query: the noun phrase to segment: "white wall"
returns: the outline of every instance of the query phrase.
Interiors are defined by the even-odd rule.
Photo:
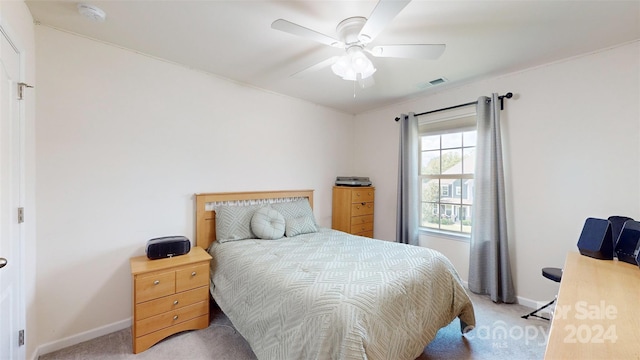
[[[29,306],[32,338],[47,351],[81,338],[83,332],[126,323],[131,315],[131,286],[128,257],[142,254],[146,239],[169,234],[183,234],[193,239],[193,193],[198,192],[315,188],[315,212],[322,226],[330,226],[331,186],[336,175],[353,174],[371,177],[376,187],[375,237],[394,240],[398,128],[394,118],[403,112],[419,112],[470,101],[493,92],[514,92],[516,99],[507,100],[503,118],[509,205],[509,229],[513,268],[518,296],[543,301],[553,297],[558,286],[540,276],[541,266],[562,266],[566,252],[573,250],[585,217],[619,214],[640,218],[640,74],[639,43],[632,44],[451,89],[409,102],[355,116],[355,125],[352,116],[290,98],[266,92],[39,25],[36,30],[38,89],[35,162],[38,217],[36,297]],[[422,243],[440,250],[450,257],[466,280],[468,244],[445,239],[422,237]],[[354,149],[353,159],[344,156],[344,149]]]
[[[493,92],[503,94],[510,91],[517,96],[505,102],[505,109],[501,114],[502,119],[508,204],[508,221],[512,267],[518,296],[536,301],[546,301],[556,294],[558,285],[541,277],[541,267],[562,267],[567,251],[577,251],[576,244],[585,219],[590,216],[605,218],[611,215],[626,215],[640,220],[640,46],[637,42],[610,49],[450,89],[412,101],[356,116],[355,163],[356,173],[371,177],[376,187],[375,237],[395,240],[395,223],[398,140],[398,125],[393,119],[401,113],[426,111],[468,102]],[[422,244],[438,249],[451,258],[464,280],[468,278],[468,244],[453,240],[422,236]],[[375,148],[362,145],[376,144]]]
[[[144,245],[149,238],[180,233],[194,240],[194,193],[259,190],[314,189],[314,209],[320,225],[331,227],[331,187],[336,176],[351,171],[351,159],[343,155],[352,142],[353,116],[280,95],[269,93],[115,47],[42,26],[36,26],[38,89],[37,161],[38,249],[37,301],[38,337],[44,353],[81,339],[84,332],[107,326],[106,330],[125,326],[131,314],[131,288],[129,257],[144,254]]]
[[[25,142],[24,146],[25,184],[25,198],[23,204],[25,208],[24,239],[24,256],[25,264],[24,271],[25,309],[26,313],[25,336],[26,356],[31,356],[37,344],[36,336],[37,320],[35,315],[36,287],[36,234],[35,165],[35,120],[36,88],[27,90],[23,101],[24,107],[24,124]],[[33,19],[24,1],[0,1],[0,18],[5,26],[11,30],[13,39],[19,47],[23,55],[23,82],[37,87],[35,71],[35,40]]]

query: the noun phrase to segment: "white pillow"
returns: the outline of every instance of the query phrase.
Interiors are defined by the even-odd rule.
[[[313,233],[317,232],[318,230],[313,218],[314,217],[305,216],[304,217],[292,218],[286,220],[286,227],[285,232],[287,237],[291,237],[302,234]]]
[[[251,229],[254,234],[261,239],[272,240],[282,238],[285,232],[285,219],[281,213],[269,207],[263,207],[255,212],[251,220]]]

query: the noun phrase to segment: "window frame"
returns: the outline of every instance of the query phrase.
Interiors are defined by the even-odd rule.
[[[430,203],[434,205],[432,212],[440,212],[441,207],[450,206],[453,215],[455,206],[459,209],[457,213],[470,212],[474,204],[472,199],[471,204],[465,203],[463,196],[464,191],[463,187],[467,188],[467,193],[471,192],[471,196],[475,197],[475,191],[471,191],[468,180],[473,180],[475,173],[465,173],[464,164],[461,169],[462,174],[449,174],[427,175],[422,174],[422,158],[424,152],[422,148],[422,136],[440,135],[451,133],[463,133],[476,130],[476,114],[475,107],[464,109],[459,109],[434,116],[428,116],[419,119],[419,151],[418,158],[420,166],[418,177],[420,213],[419,232],[428,235],[433,235],[454,240],[469,241],[472,232],[462,232],[462,223],[459,231],[444,229],[440,220],[437,228],[422,226],[423,204]],[[437,179],[439,189],[437,202],[425,202],[422,193],[424,179]],[[459,199],[458,203],[442,202],[442,185],[440,181],[444,179],[453,181],[458,180],[462,181],[457,187],[452,181],[451,190],[447,189],[447,193],[460,193],[452,196]],[[460,149],[462,156],[461,162],[464,162],[464,153],[465,149],[473,148],[475,153],[477,143],[471,147],[465,146],[463,134],[462,136],[461,145],[453,149]],[[442,148],[442,138],[440,138],[440,145],[438,149],[441,153],[452,148]]]

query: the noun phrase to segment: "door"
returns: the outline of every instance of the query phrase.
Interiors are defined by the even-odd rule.
[[[0,25],[0,171],[0,317],[0,359],[24,359],[25,353],[23,345],[24,339],[22,330],[25,322],[23,277],[24,277],[22,225],[19,219],[19,210],[22,198],[22,148],[23,140],[21,103],[18,99],[18,85],[21,73],[20,54],[7,34],[7,28]]]

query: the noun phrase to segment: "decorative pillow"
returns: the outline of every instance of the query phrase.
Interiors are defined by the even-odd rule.
[[[216,207],[216,237],[217,241],[222,243],[228,241],[255,238],[255,236],[251,229],[251,220],[254,214],[262,205],[234,206],[223,206],[225,205]]]
[[[286,220],[286,226],[285,233],[287,237],[292,237],[297,235],[309,233],[313,233],[318,231],[317,227],[312,217],[305,216],[305,217],[294,218]]]
[[[313,212],[307,199],[303,199],[290,202],[277,203],[271,204],[272,208],[280,212],[284,216],[285,220],[303,217],[309,217],[313,223],[317,226],[317,224],[314,217]]]
[[[282,238],[285,232],[285,220],[282,214],[275,210],[269,207],[264,207],[257,210],[253,215],[251,221],[251,229],[255,235],[261,239],[272,240]]]

